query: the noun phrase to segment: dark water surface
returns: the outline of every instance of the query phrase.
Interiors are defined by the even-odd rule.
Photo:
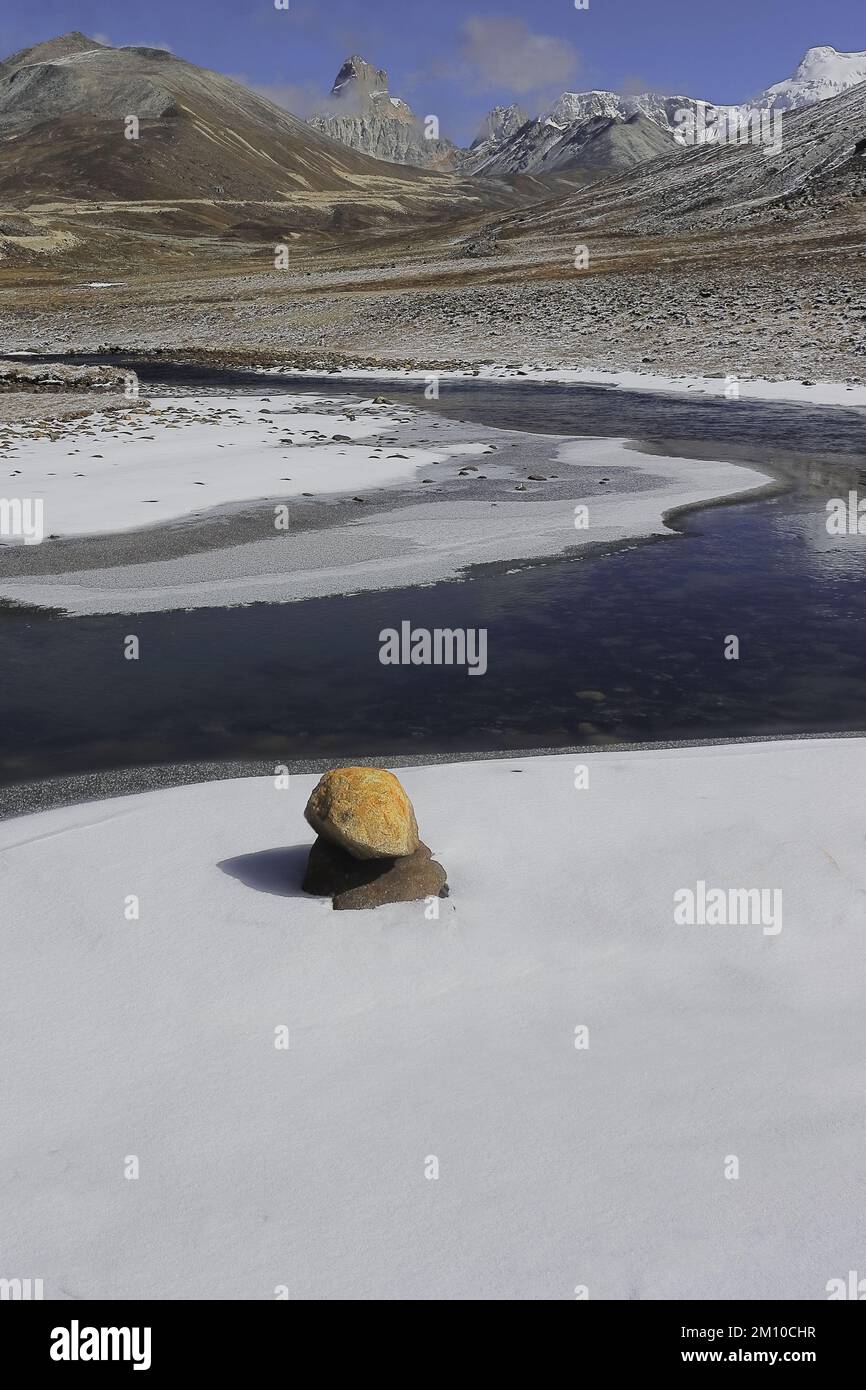
[[[485,573],[459,583],[251,608],[67,619],[7,610],[0,614],[0,782],[157,762],[267,757],[281,759],[496,750],[600,742],[836,731],[866,728],[866,537],[831,539],[825,527],[825,502],[866,472],[866,416],[863,412],[672,398],[590,388],[443,382],[439,409],[459,418],[508,428],[628,436],[651,441],[691,441],[710,457],[769,459],[791,483],[783,495],[691,513],[681,523],[682,536],[510,573]],[[488,631],[488,672],[473,678],[462,668],[384,667],[379,662],[379,631],[405,620],[424,628],[485,627]],[[262,380],[243,373],[180,372],[167,366],[159,383],[151,365],[141,366],[142,385],[263,390]],[[283,383],[269,378],[264,394],[290,390],[350,391],[344,378]],[[130,632],[140,637],[141,660],[122,660],[123,638]],[[357,393],[403,396],[402,387],[364,382]],[[725,638],[739,637],[740,659],[724,659]],[[428,409],[416,385],[404,393]]]
[[[857,454],[866,468],[866,411],[861,408],[841,409],[771,402],[727,401],[721,396],[681,393],[667,395],[645,391],[624,391],[619,388],[518,380],[490,382],[472,378],[441,378],[439,401],[427,401],[423,383],[394,379],[352,378],[350,374],[327,374],[322,376],[268,375],[241,368],[214,368],[138,358],[133,354],[110,356],[90,354],[71,357],[31,356],[28,362],[61,361],[74,364],[113,364],[138,374],[142,394],[180,391],[188,394],[227,391],[257,395],[318,393],[339,396],[355,394],[365,399],[378,395],[474,423],[533,432],[706,442],[747,447],[757,450],[792,451],[808,457],[830,453]]]

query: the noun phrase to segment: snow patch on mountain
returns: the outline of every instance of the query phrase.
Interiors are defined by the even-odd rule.
[[[798,66],[794,75],[767,88],[748,104],[762,108],[795,109],[828,99],[866,80],[866,52],[841,53],[831,46],[817,46],[809,49]]]

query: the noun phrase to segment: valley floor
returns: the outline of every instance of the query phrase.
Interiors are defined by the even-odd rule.
[[[573,270],[573,246],[562,241],[479,260],[449,257],[447,248],[401,247],[391,262],[360,251],[346,270],[344,258],[300,255],[292,270],[279,273],[249,259],[240,270],[222,274],[214,263],[195,274],[172,271],[154,278],[135,264],[108,286],[52,282],[14,288],[0,284],[0,339],[5,351],[163,350],[179,356],[183,349],[242,354],[255,361],[369,362],[424,370],[489,362],[547,367],[866,383],[866,242],[851,236],[843,244],[773,229],[773,259],[766,257],[766,238],[733,229],[720,248],[718,235],[706,250],[698,236],[674,241],[607,237],[587,274]]]
[[[573,1298],[579,1285],[594,1299],[825,1299],[827,1282],[858,1266],[864,1239],[857,1194],[864,1139],[866,808],[860,738],[492,760],[400,770],[426,840],[448,871],[451,893],[431,920],[423,902],[343,914],[298,890],[312,834],[300,814],[316,776],[294,776],[286,790],[267,777],[186,786],[11,819],[0,826],[4,873],[3,979],[14,983],[0,1025],[7,1079],[0,1142],[0,1209],[6,1272],[44,1277],[46,1298],[270,1298],[284,1285],[292,1298]],[[769,890],[774,912],[741,925],[678,924],[674,895],[709,888]]]

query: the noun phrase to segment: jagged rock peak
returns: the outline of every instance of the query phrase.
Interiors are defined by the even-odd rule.
[[[486,115],[473,142],[472,149],[489,141],[500,142],[513,136],[529,118],[528,113],[516,103],[507,106],[497,105]]]
[[[364,102],[378,95],[388,95],[388,76],[385,70],[375,68],[359,55],[352,55],[343,64],[338,73],[331,90],[331,96],[341,101]]]

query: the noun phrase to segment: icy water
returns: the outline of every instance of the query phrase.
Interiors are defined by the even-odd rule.
[[[444,388],[438,408],[458,418],[523,430],[629,436],[681,451],[769,463],[789,481],[781,496],[694,511],[682,519],[679,537],[510,572],[478,573],[461,583],[242,609],[68,619],[6,611],[0,616],[3,656],[0,701],[0,782],[157,762],[254,758],[292,759],[552,747],[574,744],[859,730],[866,728],[866,537],[831,539],[825,527],[825,502],[866,477],[866,416],[863,412],[675,398],[590,388],[462,383]],[[404,620],[422,628],[484,627],[488,632],[488,674],[472,678],[462,668],[384,667],[379,662],[379,632]],[[347,394],[346,380],[263,382],[245,374],[164,370],[162,384],[142,365],[142,384],[241,389],[276,395],[283,389]],[[417,388],[365,383],[357,391],[424,403]],[[137,662],[118,661],[124,635],[137,633],[143,657]],[[726,638],[739,638],[739,660],[725,660]]]

